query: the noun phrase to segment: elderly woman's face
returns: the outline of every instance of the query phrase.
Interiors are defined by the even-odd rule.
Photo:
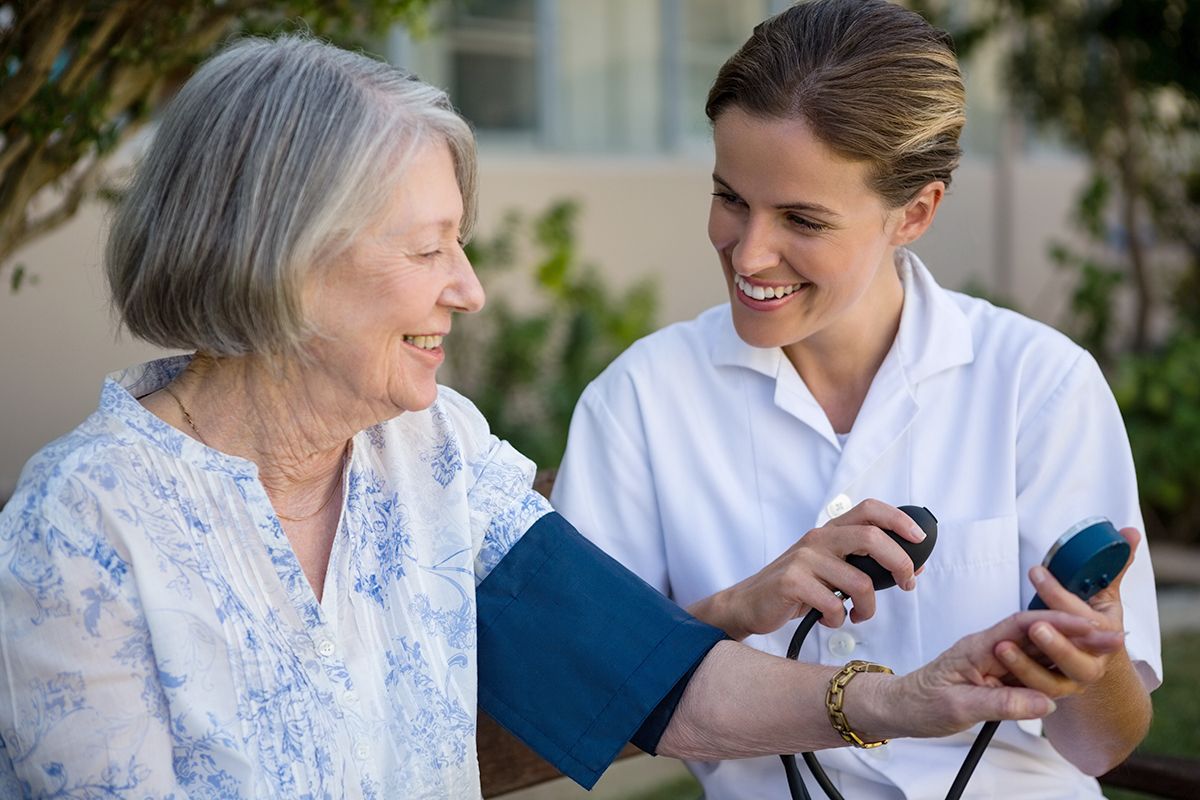
[[[354,396],[383,414],[424,409],[436,400],[436,370],[444,359],[442,340],[450,331],[453,312],[475,312],[483,306],[484,294],[459,241],[463,205],[450,152],[445,143],[434,140],[414,153],[380,218],[366,228],[344,258],[306,285],[305,301],[308,314],[323,334],[309,345],[318,365]]]

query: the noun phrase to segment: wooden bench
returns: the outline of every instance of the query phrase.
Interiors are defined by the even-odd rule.
[[[502,728],[484,713],[480,711],[477,741],[483,796],[489,798],[536,785],[560,777],[560,773],[553,767]],[[1154,797],[1176,800],[1200,800],[1200,759],[1156,755],[1138,751],[1116,768],[1099,779],[1104,786],[1135,791]],[[621,758],[641,752],[631,745],[621,752]]]
[[[561,776],[558,771],[481,711],[478,723],[477,744],[483,795],[488,798],[537,785]],[[1200,759],[1156,755],[1138,751],[1116,768],[1099,779],[1107,787],[1126,789],[1169,800],[1200,800]],[[556,470],[541,470],[535,481],[535,488],[545,496],[549,496]],[[630,744],[621,753],[621,758],[641,752]]]
[[[480,711],[477,741],[483,796],[489,798],[537,785],[561,776],[559,772],[485,714]],[[1165,756],[1136,751],[1125,762],[1100,778],[1101,784],[1107,787],[1136,791],[1150,796],[1172,800],[1200,800],[1200,758]],[[623,758],[641,752],[629,744],[619,757]]]

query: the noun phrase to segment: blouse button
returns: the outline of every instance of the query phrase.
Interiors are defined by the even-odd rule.
[[[370,749],[369,744],[364,741],[359,741],[354,748],[354,754],[357,759],[362,760],[366,760],[370,754]]]
[[[831,518],[837,517],[847,512],[853,507],[850,498],[844,494],[839,494],[827,505],[826,510],[827,515]]]
[[[333,655],[335,651],[335,646],[333,642],[327,639],[324,639],[317,644],[317,651],[321,657],[327,658]]]
[[[347,690],[343,695],[343,702],[348,705],[353,705],[357,703],[359,699],[358,694],[353,690]]]
[[[843,659],[851,655],[854,651],[856,647],[856,642],[854,638],[850,633],[843,631],[838,631],[830,635],[827,645],[830,654],[836,658]]]

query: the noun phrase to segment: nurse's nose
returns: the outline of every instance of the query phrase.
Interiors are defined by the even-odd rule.
[[[736,272],[744,276],[750,276],[777,266],[780,262],[779,249],[775,241],[775,232],[770,220],[750,217],[746,222],[739,239],[732,250],[731,257],[732,266]]]

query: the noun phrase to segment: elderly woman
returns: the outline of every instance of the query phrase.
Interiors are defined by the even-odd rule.
[[[763,23],[719,71],[706,102],[716,147],[708,231],[730,302],[636,343],[586,390],[578,405],[553,501],[585,535],[700,618],[767,652],[785,653],[798,616],[817,607],[829,625],[809,638],[800,658],[833,666],[851,659],[877,661],[907,673],[970,630],[1026,606],[1036,591],[1054,607],[1087,615],[1100,629],[1129,632],[1125,647],[1099,653],[1039,629],[1067,696],[1043,724],[1002,724],[967,795],[1062,798],[1100,796],[1095,779],[1125,757],[1145,733],[1161,668],[1153,579],[1145,548],[1137,548],[1141,520],[1132,458],[1117,405],[1094,359],[1063,335],[1014,313],[942,288],[909,247],[928,229],[945,197],[960,156],[958,137],[966,119],[963,83],[950,39],[915,13],[884,0],[817,0],[796,5]],[[825,758],[830,776],[848,798],[942,797],[972,742],[969,734],[940,741],[904,741],[882,751],[844,749]],[[871,582],[842,559],[879,538],[870,523],[889,512],[866,498],[929,506],[941,519],[939,540],[915,591],[873,595]],[[1064,591],[1040,564],[1063,530],[1095,514],[1114,521],[1137,551],[1126,575],[1086,603]],[[785,774],[775,759],[693,764],[709,798],[786,798]],[[878,557],[911,589],[912,566],[898,547],[882,541]],[[1004,644],[995,651],[1019,674],[1030,662],[1019,649]],[[849,626],[836,588],[854,597]]]
[[[141,340],[195,352],[142,365],[106,380],[94,415],[33,458],[0,521],[1,795],[84,797],[476,797],[480,791],[474,739],[477,701],[576,780],[589,786],[630,737],[647,749],[681,757],[716,758],[839,746],[823,704],[830,668],[786,662],[724,640],[585,543],[530,487],[534,466],[497,437],[468,401],[434,381],[454,313],[478,311],[485,298],[462,249],[475,201],[473,137],[441,93],[381,63],[300,37],[238,43],[200,68],[169,109],[112,228],[106,269],[123,324]],[[1077,615],[1048,612],[1007,619],[909,676],[864,675],[845,695],[845,713],[872,736],[943,734],[992,717],[1037,718],[1054,708],[1047,692],[1000,685],[1007,671],[991,654],[1000,640],[1024,644],[1032,620],[1045,619],[1065,636],[1097,638]]]

